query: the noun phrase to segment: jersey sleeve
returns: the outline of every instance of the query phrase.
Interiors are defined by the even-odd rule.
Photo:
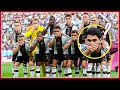
[[[25,32],[25,36],[26,38],[30,37],[31,33],[32,35],[32,30],[31,32],[32,28],[30,27],[28,27],[27,30],[26,34]]]

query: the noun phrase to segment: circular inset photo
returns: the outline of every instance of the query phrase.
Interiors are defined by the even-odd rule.
[[[105,26],[107,27],[104,27],[98,24],[92,24],[83,28],[79,34],[77,41],[80,52],[86,57],[90,59],[98,59],[104,57],[110,50],[110,49],[112,42],[110,33],[108,32],[110,28],[110,24],[109,23]]]

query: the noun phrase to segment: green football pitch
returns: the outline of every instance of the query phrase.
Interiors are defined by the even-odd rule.
[[[12,63],[2,63],[2,68],[1,66],[2,70],[2,78],[12,78]],[[21,64],[19,68],[19,76],[20,78],[24,77],[23,72],[23,65]],[[109,77],[114,78],[118,78],[118,72],[115,71],[111,71],[111,76]],[[72,76],[75,77],[74,67],[72,70]],[[82,73],[80,69],[79,76],[81,79],[82,77]],[[30,77],[29,66],[28,68],[28,77]],[[64,70],[63,68],[62,71],[62,77],[64,77],[64,72],[63,74]],[[39,76],[44,77],[42,73],[41,74],[41,75]],[[58,72],[57,75],[58,77]]]

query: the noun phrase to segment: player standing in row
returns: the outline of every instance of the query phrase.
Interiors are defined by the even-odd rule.
[[[14,22],[14,26],[13,31],[7,36],[7,40],[8,42],[11,38],[12,39],[15,41],[13,42],[14,44],[18,42],[18,37],[22,32],[22,27],[20,22]],[[13,58],[12,59],[13,65],[12,70],[13,76],[14,78],[14,66],[16,58],[18,54],[18,52],[15,54],[13,54]],[[24,68],[23,69],[24,73],[24,77],[27,77],[27,62],[23,62],[23,66]]]
[[[71,36],[72,29],[73,30],[77,30],[77,26],[75,26],[72,22],[72,16],[70,14],[66,14],[65,19],[66,22],[65,25],[62,26],[62,33],[68,35],[70,38]],[[74,63],[75,69],[75,74],[78,78],[79,72],[79,70],[78,61],[77,59]],[[68,54],[71,55],[71,48],[69,46],[68,50]],[[65,69],[64,74],[65,72],[65,75],[67,75],[66,72],[67,74],[66,68],[63,69]]]
[[[40,71],[41,73],[40,68],[41,63],[45,63],[46,67],[45,65],[46,69],[46,77],[49,77],[50,75],[50,65],[49,67],[50,58],[48,44],[49,40],[48,37],[44,37],[43,35],[45,35],[43,33],[39,31],[38,33],[37,31],[37,38],[34,39],[30,48],[31,52],[32,51],[37,47],[36,54],[35,53],[36,59],[35,57],[36,65],[36,77],[40,78],[38,77],[40,77]]]
[[[56,25],[56,21],[54,16],[50,16],[48,25],[46,27],[44,31],[43,32],[45,36],[50,38],[53,34],[54,32],[54,30],[53,30]],[[54,49],[53,48],[55,47],[51,46],[53,47],[49,48],[50,54],[50,63],[49,61],[50,65],[50,75],[52,75],[52,71],[51,73],[52,69],[51,71],[52,65],[52,58],[54,53]],[[58,66],[58,71],[62,71],[59,69],[59,68]],[[62,72],[60,72],[60,73],[61,73]]]
[[[38,19],[34,19],[32,22],[32,26],[28,27],[26,33],[25,32],[25,37],[30,39],[30,43],[32,43],[32,42],[37,36],[37,32],[40,32],[38,31],[43,32],[44,31],[44,27],[42,25],[41,27]],[[30,77],[34,77],[34,64],[32,62],[28,64],[30,64]],[[35,60],[36,49],[38,48],[36,48],[31,52],[30,53],[30,59]],[[41,63],[43,75],[45,76],[45,70],[44,63]]]
[[[61,30],[59,26],[56,26],[54,29],[54,35],[53,35],[51,40],[50,41],[48,45],[50,49],[53,45],[54,46],[53,50],[54,48],[54,53],[52,59],[53,57],[52,64],[52,77],[56,77],[56,67],[60,59],[62,63],[63,60],[63,64],[66,62],[68,54],[68,50],[64,50],[63,52],[63,47],[67,42],[69,38],[70,37],[61,33]]]
[[[25,38],[23,34],[20,34],[18,37],[18,41],[15,45],[15,46],[13,50],[13,55],[16,55],[17,53],[17,56],[15,60],[14,67],[14,76],[15,78],[18,77],[19,73],[18,75],[18,68],[19,70],[18,66],[19,67],[21,63],[25,62],[29,62],[29,56],[30,46],[30,42],[25,40]]]
[[[87,26],[90,25],[90,17],[88,13],[83,13],[82,18],[82,23],[81,24],[78,32],[80,33],[81,30]],[[87,76],[87,61],[84,57],[82,53],[80,51],[80,63],[83,63],[82,64],[82,69],[83,76]],[[84,29],[83,33],[84,34],[80,35],[79,42],[82,44],[86,43],[85,42],[85,33],[87,29],[88,28]],[[81,64],[78,64],[80,65],[81,65]]]
[[[68,55],[67,68],[67,73],[68,77],[72,77],[72,71],[71,67],[74,62],[78,61],[79,53],[79,49],[77,43],[78,34],[77,30],[72,30],[71,33],[71,38],[68,42],[68,43],[65,44],[63,48],[63,50],[68,49],[66,48],[71,48],[71,54]],[[74,73],[78,75],[77,77],[79,77],[79,71],[78,73]]]

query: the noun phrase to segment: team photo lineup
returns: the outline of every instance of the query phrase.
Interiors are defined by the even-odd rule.
[[[118,78],[118,67],[119,63],[118,56],[118,40],[119,42],[118,33],[118,26],[119,28],[118,19],[119,15],[118,12],[2,12],[1,14],[2,24],[1,22],[2,31],[1,29],[2,37],[2,58],[1,63],[2,61],[1,69],[3,78],[112,78],[110,77]],[[93,58],[97,56],[99,58]]]

